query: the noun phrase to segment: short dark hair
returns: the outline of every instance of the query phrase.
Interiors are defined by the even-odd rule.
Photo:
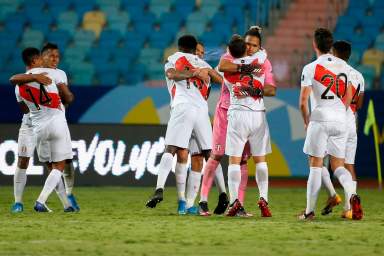
[[[333,42],[333,36],[330,30],[329,30],[325,28],[319,28],[315,30],[314,35],[314,40],[317,47],[321,53],[328,53],[331,49]]]
[[[253,26],[245,33],[244,38],[247,36],[253,36],[258,38],[260,42],[260,46],[262,41],[261,34],[261,28],[257,26]]]
[[[246,45],[245,40],[237,35],[233,35],[228,45],[228,48],[231,55],[235,58],[240,58],[244,56],[246,52]]]
[[[26,66],[31,66],[32,63],[34,59],[40,55],[40,53],[39,49],[31,47],[27,47],[29,48],[25,48],[22,52],[22,57],[23,61]]]
[[[178,47],[180,51],[190,53],[194,53],[196,50],[197,43],[197,39],[192,35],[183,35],[185,36],[181,36],[178,40]]]
[[[46,52],[48,50],[58,50],[58,48],[57,44],[51,43],[49,42],[45,44],[42,49],[41,52],[42,53]]]
[[[342,40],[337,40],[339,41],[335,41],[332,46],[334,55],[339,58],[344,59],[342,60],[348,61],[349,58],[351,54],[351,45],[349,42]]]

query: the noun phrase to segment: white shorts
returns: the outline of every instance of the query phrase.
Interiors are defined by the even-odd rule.
[[[323,157],[327,154],[331,155],[338,158],[345,158],[345,152],[347,135],[346,131],[346,124],[342,122],[326,122],[310,121],[308,127],[305,141],[303,151],[308,155],[316,157]]]
[[[196,139],[202,150],[211,150],[212,134],[212,128],[207,110],[190,104],[179,104],[171,109],[170,119],[168,123],[167,128],[165,139],[165,144],[168,145],[176,146],[180,148],[188,149],[190,139],[193,133]]]
[[[225,153],[230,156],[241,157],[243,153],[246,142],[249,141],[250,147],[250,151],[252,156],[264,156],[272,152],[271,148],[270,139],[269,129],[266,117],[265,112],[248,111],[238,110],[228,110],[228,124],[226,140],[226,144]]]
[[[354,123],[349,123],[347,129],[348,133],[347,137],[345,153],[345,163],[348,164],[354,164],[355,162],[355,158],[357,146],[357,137],[356,124]]]
[[[202,150],[200,145],[194,133],[192,133],[192,135],[190,139],[188,148],[191,155],[195,155],[203,153],[202,152]]]
[[[42,129],[36,132],[37,147],[37,151],[39,159],[42,163],[49,162],[57,162],[74,158],[73,157],[71,139],[69,130],[68,125],[65,119],[55,118]]]
[[[24,124],[22,124],[19,130],[18,139],[18,156],[21,157],[26,157],[30,158],[33,157],[34,152],[36,145],[36,139],[35,134],[32,127]]]

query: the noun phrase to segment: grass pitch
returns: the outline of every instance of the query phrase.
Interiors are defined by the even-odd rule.
[[[256,215],[251,218],[229,218],[221,216],[202,217],[196,216],[176,216],[176,194],[174,188],[166,189],[165,200],[155,209],[146,209],[143,205],[153,191],[149,188],[101,187],[79,187],[75,190],[81,209],[80,213],[63,213],[58,199],[55,194],[51,195],[49,205],[55,213],[36,214],[31,208],[40,191],[41,187],[27,187],[25,194],[25,213],[12,215],[9,211],[13,196],[12,187],[0,187],[0,255],[159,255],[349,255],[384,255],[384,215],[383,211],[384,193],[376,190],[360,189],[365,215],[363,221],[350,221],[339,218],[342,209],[339,205],[331,216],[321,216],[320,212],[327,195],[322,191],[318,205],[316,220],[312,222],[299,222],[294,216],[305,207],[305,189],[283,189],[271,188],[269,197],[273,218],[261,218],[255,201],[257,189],[252,188],[247,191],[246,209]],[[209,205],[213,209],[216,203],[217,193],[212,191]]]

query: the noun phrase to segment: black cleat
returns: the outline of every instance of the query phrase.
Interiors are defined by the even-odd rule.
[[[199,203],[199,215],[202,216],[209,216],[212,214],[209,212],[208,203],[206,201],[202,201],[200,202]]]
[[[151,198],[151,199],[147,201],[146,206],[146,207],[151,208],[155,208],[157,204],[161,202],[163,199],[163,190],[164,189],[160,188],[156,190],[154,194]]]
[[[224,192],[220,194],[219,197],[218,203],[214,211],[214,214],[218,214],[219,215],[225,213],[226,210],[229,204],[229,201],[226,193]]]

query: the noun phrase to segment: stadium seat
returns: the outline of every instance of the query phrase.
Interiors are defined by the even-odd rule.
[[[150,80],[163,80],[165,79],[164,70],[164,64],[160,62],[154,62],[153,64],[146,67],[146,71],[147,79]]]
[[[354,50],[353,46],[352,48],[352,52],[350,57],[348,61],[349,64],[354,67],[358,65],[359,63],[360,65],[361,56],[361,52]]]
[[[116,30],[120,32],[120,34],[124,36],[127,33],[128,25],[130,21],[129,14],[126,12],[119,12],[117,15],[113,16],[107,16],[107,19],[108,29],[111,29]]]
[[[205,46],[210,47],[218,47],[224,43],[224,39],[223,34],[215,32],[206,32],[208,33],[204,33],[199,39],[200,40],[204,43]]]
[[[151,47],[158,48],[162,49],[167,47],[173,40],[173,36],[174,34],[166,30],[158,30],[160,31],[155,31],[150,34],[149,37],[149,43]]]
[[[143,81],[144,79],[145,66],[140,64],[135,64],[130,67],[129,71],[123,74],[123,77],[127,85],[134,85],[138,83]]]
[[[100,48],[100,49],[109,48],[114,48],[118,46],[122,37],[119,31],[113,30],[107,29],[109,30],[104,29],[101,33],[98,44]]]
[[[186,28],[187,32],[192,34],[198,37],[205,31],[208,20],[207,16],[204,13],[200,12],[195,12],[191,14],[190,14],[187,19],[186,22]]]
[[[82,25],[83,29],[88,30],[90,30],[94,32],[96,36],[96,38],[98,38],[103,28],[103,27],[106,23],[106,17],[104,13],[101,11],[95,10],[93,11],[89,11],[84,14]]]
[[[50,32],[47,36],[47,40],[48,42],[52,42],[57,44],[60,50],[64,50],[67,46],[69,42],[71,39],[71,37],[68,31],[64,30],[58,30]]]
[[[375,77],[375,68],[371,66],[367,65],[360,65],[356,67],[357,70],[362,73],[363,76],[365,81],[365,88],[368,89],[373,89],[373,84]]]
[[[74,62],[83,62],[85,59],[86,54],[87,56],[87,51],[84,51],[84,49],[79,47],[67,47],[64,52],[64,62],[69,65]]]
[[[117,8],[118,9],[120,8],[121,2],[120,0],[96,0],[96,4],[100,7],[100,9],[104,10],[105,7],[108,7],[113,6]]]
[[[25,30],[21,40],[21,44],[19,45],[23,48],[30,47],[35,47],[40,49],[42,45],[44,40],[44,36],[42,32],[37,30],[36,30],[29,29]]]
[[[196,1],[194,0],[184,0],[182,1],[175,1],[174,6],[174,11],[177,13],[184,14],[191,13],[195,10],[196,6]]]
[[[69,11],[60,14],[57,21],[57,25],[58,29],[65,30],[69,32],[70,34],[74,34],[75,31],[79,23],[79,17],[77,13],[73,11]]]
[[[149,5],[149,11],[154,14],[157,16],[155,17],[159,17],[164,13],[166,13],[170,11],[171,6],[172,2],[168,0],[150,0]]]
[[[47,34],[49,31],[53,22],[53,20],[52,16],[48,13],[46,13],[39,15],[35,15],[28,18],[29,26],[32,29],[41,31],[43,34]]]
[[[214,14],[218,11],[221,5],[220,1],[218,0],[212,0],[210,1],[201,1],[200,8],[199,8],[201,12],[207,16],[208,18],[212,18]]]
[[[73,3],[75,12],[78,13],[79,16],[82,17],[84,16],[86,12],[92,11],[94,10],[96,5],[95,0],[87,0],[85,1],[74,1]]]
[[[128,47],[120,47],[118,48],[113,49],[112,53],[113,61],[115,64],[116,69],[122,74],[126,73],[129,69],[131,64],[128,63],[134,63],[138,55],[138,52]]]
[[[127,33],[124,38],[124,43],[125,47],[129,47],[130,48],[134,51],[139,50],[143,45],[145,41],[145,38],[141,35],[137,33],[131,31]]]
[[[8,15],[4,23],[4,28],[8,31],[13,31],[13,33],[17,33],[20,34],[24,29],[26,22],[26,17],[21,13],[14,13]]]
[[[16,1],[8,0],[1,0],[0,5],[0,22],[3,22],[10,14],[15,13],[19,5]]]
[[[71,77],[71,84],[76,85],[91,85],[93,81],[93,79],[95,72],[94,66],[92,64],[84,62],[79,62],[74,65],[70,65]]]
[[[62,13],[68,11],[72,3],[72,1],[62,0],[49,0],[45,2],[47,3],[48,11],[53,17],[57,17]]]
[[[138,62],[142,64],[149,64],[160,61],[162,50],[161,50],[157,48],[144,48],[139,52]]]
[[[362,60],[362,64],[367,65],[373,66],[375,68],[376,74],[374,75],[379,76],[380,74],[382,69],[382,65],[384,62],[384,51],[383,51],[373,48],[370,49],[364,52]]]
[[[128,12],[130,16],[130,17],[134,17],[143,15],[145,7],[146,7],[147,3],[147,1],[126,0],[125,0],[122,0],[122,4],[123,10]]]
[[[93,31],[81,29],[78,29],[75,33],[73,37],[73,41],[75,46],[90,48],[93,44],[95,40],[95,35]]]

